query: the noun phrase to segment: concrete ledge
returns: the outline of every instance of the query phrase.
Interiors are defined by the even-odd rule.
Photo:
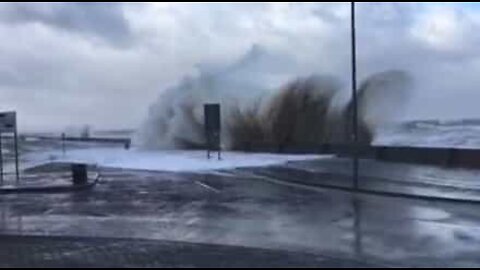
[[[24,193],[57,193],[74,192],[86,190],[93,188],[98,182],[100,178],[100,174],[96,173],[91,179],[90,181],[84,184],[78,185],[73,185],[75,184],[70,185],[64,184],[66,185],[58,185],[38,186],[30,185],[32,186],[24,185],[16,185],[4,186],[0,187],[0,194]]]
[[[284,147],[280,147],[269,144],[256,144],[252,143],[245,151],[250,152],[264,152],[294,154],[335,154],[341,157],[352,157],[356,151],[359,158],[395,162],[421,164],[426,164],[449,167],[471,168],[480,169],[480,149],[450,148],[395,146],[382,146],[360,145],[356,147],[350,144],[316,144],[294,145]]]

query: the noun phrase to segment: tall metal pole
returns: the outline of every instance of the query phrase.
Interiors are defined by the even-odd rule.
[[[351,2],[351,54],[352,80],[352,111],[353,109],[352,118],[352,126],[353,131],[352,135],[353,147],[353,180],[354,188],[358,189],[359,185],[358,180],[358,155],[357,151],[358,141],[358,120],[357,93],[356,70],[356,40],[355,17],[355,2]]]
[[[65,142],[65,133],[63,133],[61,134],[62,146],[62,153],[64,157],[66,153]]]
[[[15,156],[15,160],[16,178],[16,182],[18,185],[19,181],[19,168],[18,151],[18,139],[17,126],[15,123],[14,138]]]
[[[4,181],[3,180],[3,161],[2,144],[2,134],[0,131],[0,185],[3,185]]]

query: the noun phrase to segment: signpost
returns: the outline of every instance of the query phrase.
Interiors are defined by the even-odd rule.
[[[207,143],[207,158],[210,159],[210,151],[218,151],[218,160],[222,159],[221,158],[220,135],[221,124],[220,115],[220,104],[204,104],[205,135]]]
[[[17,184],[19,181],[19,172],[18,149],[18,138],[16,118],[16,112],[0,112],[0,180],[3,185],[3,177],[4,173],[3,168],[3,162],[2,145],[1,141],[3,133],[9,133],[14,135],[14,140],[15,162],[16,178]]]

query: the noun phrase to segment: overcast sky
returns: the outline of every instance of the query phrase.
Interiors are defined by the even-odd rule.
[[[231,64],[244,55],[256,44],[280,58],[293,60],[297,67],[292,77],[300,74],[323,73],[333,74],[348,83],[350,73],[349,4],[334,3],[280,4],[202,4],[166,3],[144,4],[91,3],[0,3],[0,110],[17,110],[22,130],[61,129],[70,125],[90,124],[97,128],[122,128],[137,127],[144,118],[148,107],[164,88],[174,84],[187,74],[192,74],[202,65],[219,66]],[[480,49],[480,4],[438,3],[359,3],[357,12],[358,68],[360,77],[387,69],[404,69],[414,76],[416,83],[413,99],[408,105],[404,118],[453,118],[480,117]]]

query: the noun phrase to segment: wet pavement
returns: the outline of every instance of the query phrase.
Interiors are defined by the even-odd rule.
[[[319,168],[326,168],[307,162],[295,162],[287,165],[258,169],[249,168],[201,173],[185,173],[151,172],[102,168],[102,180],[93,190],[74,193],[48,194],[12,194],[0,196],[0,234],[16,236],[51,236],[119,239],[173,241],[267,249],[296,254],[312,254],[334,258],[336,262],[354,260],[358,265],[393,266],[457,266],[480,267],[480,205],[474,205],[361,195],[326,189],[304,188],[266,180],[264,176],[281,180],[287,176],[320,181],[325,180]],[[310,259],[305,259],[304,264],[297,260],[293,265],[312,266]]]
[[[212,268],[235,267],[294,267],[298,266],[309,267],[375,267],[371,265],[356,261],[333,258],[310,254],[254,248],[166,241],[87,237],[34,237],[30,236],[18,237],[2,236],[0,250],[0,268],[21,267],[66,268],[76,267],[80,268],[95,267],[121,268],[126,267],[190,267]]]
[[[480,203],[480,170],[443,167],[426,165],[386,162],[364,159],[359,161],[359,187],[366,190],[430,197],[465,200],[471,200]],[[343,187],[352,187],[352,160],[343,158],[332,158],[319,161],[291,162],[288,167],[267,168],[252,168],[256,173],[275,179],[290,181],[295,181],[307,184],[314,184],[318,183]]]

